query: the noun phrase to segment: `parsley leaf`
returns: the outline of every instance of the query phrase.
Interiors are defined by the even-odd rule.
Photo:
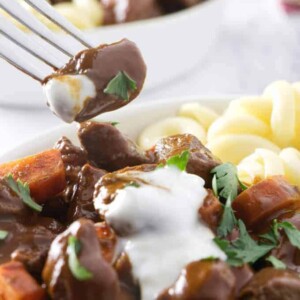
[[[214,189],[215,194],[217,193],[219,196],[227,200],[229,196],[233,199],[237,198],[239,186],[240,184],[237,175],[237,167],[230,163],[225,163],[218,166],[211,170],[211,173],[214,174],[215,178]]]
[[[239,266],[245,263],[255,263],[259,259],[267,254],[272,249],[277,246],[277,244],[269,243],[260,244],[252,239],[248,233],[246,229],[245,224],[240,220],[238,220],[239,235],[238,239],[230,243],[229,241],[218,238],[218,237],[214,239],[215,243],[219,246],[219,248],[225,252],[228,258],[227,261],[230,265],[235,266]]]
[[[80,241],[74,236],[69,236],[68,241],[67,254],[68,252],[68,263],[70,270],[72,274],[77,280],[82,281],[88,280],[92,278],[93,274],[83,266],[81,265],[77,256],[80,251],[81,247]]]
[[[272,264],[275,269],[282,269],[282,270],[286,269],[286,265],[280,260],[276,258],[277,257],[271,255],[271,257],[270,255],[267,259],[266,257],[266,261],[268,261]]]
[[[279,229],[283,229],[289,240],[291,244],[299,249],[300,249],[300,231],[291,223],[286,221],[284,222],[276,223],[275,226]]]
[[[190,154],[188,150],[184,150],[180,155],[177,155],[173,156],[167,160],[166,165],[169,166],[174,166],[178,168],[179,170],[184,171],[186,170],[186,168],[189,158]]]
[[[217,232],[218,236],[222,237],[226,237],[234,228],[237,224],[237,220],[232,209],[231,204],[232,203],[231,196],[229,196],[226,201],[226,203],[224,207],[224,210],[220,224],[217,229]]]
[[[212,189],[215,196],[217,197],[219,196],[218,194],[217,179],[216,175],[214,175],[212,181]]]
[[[10,173],[9,175],[8,175],[4,178],[9,186],[22,200],[27,206],[38,212],[41,212],[42,210],[42,206],[35,202],[30,195],[30,191],[29,186],[27,183],[24,183],[19,179],[16,181]]]
[[[8,235],[8,231],[2,230],[0,230],[0,240],[5,240]]]
[[[242,191],[244,191],[248,189],[248,186],[247,186],[238,179],[240,187],[241,187]]]
[[[124,186],[127,187],[132,187],[139,188],[141,185],[139,183],[132,181],[128,183]]]
[[[113,126],[115,126],[119,124],[119,122],[111,122],[110,124]]]
[[[123,100],[128,101],[129,99],[129,92],[131,91],[135,91],[137,88],[136,81],[133,80],[126,72],[120,71],[108,84],[104,90],[104,93],[114,95]]]

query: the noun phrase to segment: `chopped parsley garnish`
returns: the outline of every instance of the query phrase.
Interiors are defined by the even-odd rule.
[[[259,243],[253,240],[247,231],[244,223],[240,220],[238,220],[239,238],[232,242],[216,237],[214,240],[216,244],[220,247],[220,249],[224,251],[227,256],[227,261],[230,265],[235,266],[240,266],[246,263],[255,263],[259,259],[266,255],[272,249],[277,246],[277,244],[269,243]]]
[[[132,187],[139,188],[141,185],[138,183],[133,181],[128,183],[124,186],[127,187]]]
[[[8,232],[4,230],[0,230],[0,240],[5,240],[7,238],[8,234]]]
[[[173,156],[167,160],[166,165],[169,166],[174,166],[178,168],[179,170],[184,171],[185,171],[187,166],[190,155],[189,151],[188,150],[184,150],[180,155],[177,155]]]
[[[231,196],[229,196],[226,201],[226,202],[220,224],[217,229],[217,233],[219,237],[225,237],[230,233],[231,233],[234,228],[237,224],[237,220],[232,209],[231,205],[232,203]]]
[[[118,122],[110,122],[111,125],[114,126],[118,125],[120,123]]]
[[[284,231],[288,238],[291,244],[299,249],[300,249],[300,232],[292,223],[284,221],[279,223],[275,222],[276,223],[272,226],[275,226],[275,231],[279,230],[277,229],[281,229]]]
[[[69,236],[68,241],[67,253],[68,255],[68,262],[69,268],[72,274],[77,280],[81,281],[85,281],[91,279],[93,276],[93,274],[83,266],[81,265],[77,256],[79,253],[81,249],[81,244],[79,240],[74,236]]]
[[[38,212],[41,212],[42,210],[42,206],[35,202],[30,195],[30,191],[28,183],[23,183],[20,179],[16,180],[15,180],[11,174],[9,174],[4,178],[8,184],[11,189],[18,195],[27,206],[34,210]]]
[[[271,255],[271,257],[270,255],[267,259],[266,257],[266,261],[270,262],[275,269],[279,269],[283,270],[286,269],[286,265],[280,260],[276,258],[277,257]]]
[[[129,92],[137,90],[137,86],[136,81],[135,81],[125,72],[124,71],[120,71],[108,84],[106,88],[104,89],[104,93],[109,94],[116,96],[121,99],[127,101],[129,100]]]
[[[242,190],[247,189],[247,187],[239,181],[237,174],[237,167],[230,163],[224,163],[212,169],[211,173],[214,174],[212,183],[214,194],[223,198],[224,199],[228,199],[229,195],[233,201],[236,197],[237,197],[239,188],[241,186]]]
[[[225,163],[214,168],[211,172],[213,174],[212,187],[215,195],[222,201],[226,200],[221,221],[217,230],[217,236],[214,240],[221,250],[224,251],[227,256],[227,261],[230,265],[237,266],[243,265],[245,263],[253,264],[258,260],[262,258],[279,245],[280,229],[284,231],[290,242],[294,246],[300,249],[300,232],[291,222],[280,222],[274,221],[269,232],[260,236],[258,241],[252,239],[248,232],[244,223],[242,220],[237,220],[232,209],[232,202],[238,196],[239,189],[246,190],[248,187],[239,181],[237,174],[237,169],[232,163]],[[285,268],[285,264],[275,257],[269,256],[266,260],[270,262],[275,268]],[[223,238],[229,235],[235,227],[239,230],[239,237],[233,241],[229,241]]]

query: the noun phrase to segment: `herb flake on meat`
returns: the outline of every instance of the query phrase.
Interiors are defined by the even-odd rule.
[[[120,71],[108,84],[106,88],[104,89],[104,93],[109,94],[116,96],[122,100],[128,101],[129,99],[129,92],[135,91],[137,88],[136,80],[135,82],[126,72],[122,71]]]
[[[38,212],[42,212],[42,206],[35,202],[31,196],[30,195],[30,191],[28,183],[23,183],[20,179],[16,180],[15,180],[11,174],[9,174],[4,178],[7,183],[11,189],[12,190],[21,198],[24,204],[25,204],[32,209]]]
[[[284,270],[286,269],[286,265],[280,260],[276,258],[277,257],[271,255],[271,257],[270,255],[267,259],[266,257],[266,261],[270,262],[275,269],[279,269]]]
[[[231,233],[234,228],[237,224],[237,220],[234,214],[234,212],[231,206],[232,203],[231,196],[229,196],[226,201],[226,202],[220,224],[217,229],[218,236],[221,237],[225,237],[230,233]]]
[[[83,266],[81,265],[77,255],[78,255],[81,249],[81,244],[79,240],[74,236],[70,236],[68,239],[68,245],[67,249],[68,257],[68,263],[70,270],[72,274],[77,280],[81,281],[85,281],[91,279],[93,276],[93,274]]]
[[[184,171],[185,171],[187,166],[190,155],[189,151],[188,150],[184,150],[180,155],[177,155],[173,156],[167,160],[166,165],[169,166],[174,166],[178,168],[179,170]]]
[[[265,243],[260,243],[253,240],[247,231],[245,225],[242,220],[238,220],[239,238],[232,242],[230,242],[227,240],[221,239],[217,236],[214,240],[216,244],[220,247],[220,249],[224,251],[227,256],[227,261],[230,265],[235,266],[240,266],[245,263],[249,263],[253,264],[259,259],[266,255],[270,251],[277,246],[277,243],[275,244],[267,242]]]
[[[0,240],[5,240],[6,239],[8,235],[8,231],[2,230],[0,230]]]

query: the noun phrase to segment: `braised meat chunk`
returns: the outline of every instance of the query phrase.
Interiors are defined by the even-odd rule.
[[[212,176],[210,172],[212,169],[221,163],[220,160],[213,156],[213,154],[194,136],[190,134],[181,134],[168,137],[161,139],[149,152],[149,156],[154,155],[156,163],[165,163],[167,159],[171,157],[176,155],[180,155],[183,151],[188,150],[190,154],[189,162],[188,162],[186,170],[188,173],[195,174],[203,178],[205,182],[205,186],[208,188],[211,188]]]
[[[21,198],[10,188],[5,180],[0,180],[0,226],[1,230],[5,230],[8,234],[6,238],[0,242],[0,263],[9,262],[11,259],[23,262],[28,270],[38,278],[42,269],[51,243],[57,234],[64,230],[63,226],[53,219],[40,216],[39,214],[25,204]]]
[[[157,0],[162,7],[164,11],[168,13],[173,12],[184,9],[185,8],[193,6],[199,3],[205,1],[203,0]]]
[[[56,300],[80,300],[84,299],[95,300],[101,299],[106,300],[118,300],[119,288],[116,274],[112,267],[108,264],[102,256],[96,231],[92,222],[87,220],[82,219],[75,222],[64,232],[57,237],[53,242],[50,249],[45,267],[43,271],[43,278],[46,284],[49,295]]]
[[[113,171],[127,167],[148,163],[149,159],[142,153],[139,150],[135,144],[121,133],[116,127],[108,123],[101,123],[89,121],[87,122],[81,123],[78,133],[79,138],[83,146],[87,151],[89,160],[99,167],[109,171]]]
[[[237,217],[243,220],[249,229],[260,231],[267,227],[271,223],[273,219],[277,218],[289,211],[297,210],[300,206],[300,192],[297,187],[290,185],[285,178],[278,176],[268,178],[254,185],[243,192],[233,201],[233,208]]]
[[[236,281],[234,276],[228,265],[224,262],[211,260],[202,260],[204,261],[193,262],[186,266],[181,273],[174,285],[162,293],[157,299],[160,300],[204,300],[208,299],[221,300],[233,300],[235,297],[235,287]]]
[[[127,0],[123,6],[122,4],[122,0],[101,0],[101,3],[104,10],[104,24],[108,25],[111,24],[128,22],[136,20],[146,19],[158,16],[162,14],[162,11],[156,0]]]
[[[298,274],[290,271],[279,270],[272,268],[265,268],[254,275],[252,279],[242,290],[239,296],[239,299],[244,300],[296,300],[300,299],[300,279]]]
[[[106,172],[104,170],[95,168],[88,164],[85,164],[82,168],[78,176],[79,177],[77,186],[76,187],[76,191],[74,196],[72,199],[68,212],[68,222],[72,222],[80,218],[84,218],[89,219],[95,222],[99,219],[98,214],[95,210],[93,204],[93,197],[95,185],[99,180]]]
[[[222,205],[218,198],[214,195],[212,190],[208,190],[208,194],[204,200],[203,204],[199,209],[199,213],[203,221],[207,223],[210,228],[211,228],[215,233],[222,217],[223,209]]]

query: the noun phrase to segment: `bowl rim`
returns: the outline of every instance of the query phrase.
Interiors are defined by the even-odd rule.
[[[96,32],[94,31],[100,30],[104,30],[108,31],[112,30],[129,29],[133,27],[140,26],[148,26],[153,25],[159,23],[159,24],[164,23],[171,22],[176,19],[186,16],[186,17],[193,13],[203,9],[215,3],[224,1],[226,0],[206,0],[203,2],[195,5],[191,7],[183,9],[179,11],[159,16],[146,19],[137,20],[125,23],[120,23],[107,25],[103,25],[92,28],[81,30],[87,34],[92,34]]]
[[[196,95],[188,96],[172,97],[166,98],[150,101],[144,101],[140,103],[133,103],[129,105],[115,111],[109,112],[95,118],[93,120],[98,120],[107,121],[116,120],[115,115],[130,114],[137,113],[140,111],[149,111],[153,110],[158,107],[165,107],[170,106],[171,110],[178,107],[182,104],[192,102],[197,102],[206,106],[215,108],[219,106],[223,106],[227,105],[230,101],[241,97],[245,95],[231,94],[226,95],[216,95],[215,96],[209,95]],[[17,156],[13,154],[18,152],[22,152],[22,148],[25,148],[29,145],[36,143],[36,141],[43,140],[47,137],[59,132],[64,136],[64,132],[71,131],[76,128],[78,124],[73,122],[72,124],[63,124],[55,126],[50,129],[41,132],[32,137],[21,142],[9,148],[2,153],[0,153],[0,163],[8,162],[9,160],[5,158],[12,156],[16,159],[23,157],[23,155]],[[170,112],[170,116],[173,114]],[[123,124],[127,122],[122,122]]]

